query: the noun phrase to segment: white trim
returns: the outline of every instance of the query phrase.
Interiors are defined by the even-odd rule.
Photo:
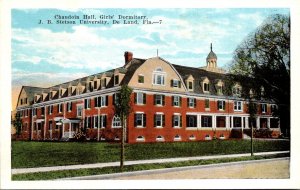
[[[164,115],[164,113],[162,112],[157,112],[154,114],[159,114]]]

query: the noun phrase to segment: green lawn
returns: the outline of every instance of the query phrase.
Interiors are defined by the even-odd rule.
[[[128,172],[144,170],[149,170],[166,168],[181,167],[187,166],[204,165],[221,163],[232,162],[251,160],[255,160],[275,158],[285,157],[289,157],[289,154],[278,154],[276,155],[254,156],[231,158],[214,159],[208,160],[202,160],[186,161],[166,163],[144,164],[132,165],[124,166],[123,172]],[[49,180],[53,179],[66,178],[80,176],[85,176],[117,173],[121,172],[119,167],[105,167],[103,168],[94,168],[86,169],[66,170],[59,171],[43,172],[32,173],[22,174],[18,174],[12,175],[12,180],[17,180],[21,181],[28,180]]]
[[[120,149],[120,144],[115,144],[92,142],[78,143],[80,142],[32,142],[12,141],[12,168],[25,168],[32,167],[55,166],[62,165],[85,164],[103,162],[108,162],[119,161]],[[212,141],[192,142],[160,143],[150,143],[126,145],[126,160],[138,160],[162,158],[197,156],[220,154],[226,154],[245,153],[250,152],[250,140],[227,140],[223,141],[217,140]],[[255,152],[290,150],[290,141],[255,141],[254,146]]]

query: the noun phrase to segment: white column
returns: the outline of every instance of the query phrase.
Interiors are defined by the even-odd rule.
[[[71,138],[71,129],[72,125],[71,127],[71,122],[69,122],[69,138]]]
[[[215,129],[216,129],[216,116],[214,114],[212,117],[212,128]]]
[[[46,131],[46,123],[47,117],[47,113],[46,109],[47,110],[45,105],[45,109],[44,107],[45,111],[45,115],[44,124],[44,139],[45,141]]]
[[[201,114],[197,115],[197,128],[201,128],[202,124],[201,123],[201,115],[199,115]]]
[[[259,129],[260,129],[260,117],[257,117],[256,122],[256,128]]]
[[[230,117],[228,116],[226,116],[226,128],[229,129],[230,129]]]
[[[62,127],[62,137],[64,137],[64,130],[65,124],[63,122]]]
[[[243,130],[244,126],[244,117],[241,117],[241,127]]]
[[[229,127],[233,128],[233,116],[231,116],[231,126]]]
[[[247,128],[248,130],[249,126],[249,117],[245,117],[245,128]]]
[[[36,109],[34,108],[32,109],[32,113],[31,126],[31,139],[29,140],[32,140],[33,136],[33,109]]]
[[[270,128],[270,118],[271,117],[267,118],[267,128]]]

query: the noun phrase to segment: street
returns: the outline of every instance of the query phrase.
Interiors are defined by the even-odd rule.
[[[89,176],[77,178],[72,179],[91,179],[95,180],[100,179],[127,180],[132,180],[159,179],[221,179],[245,179],[249,178],[276,179],[285,179],[289,178],[289,158],[280,158],[278,159],[273,159],[252,161],[248,161],[231,163],[227,163],[208,165],[197,166],[177,168],[173,168],[156,170],[144,171],[132,172],[117,174],[113,174],[94,176]]]

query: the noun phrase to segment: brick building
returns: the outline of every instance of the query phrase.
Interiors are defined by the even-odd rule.
[[[159,57],[144,59],[133,58],[132,52],[125,52],[125,65],[121,67],[46,88],[23,86],[19,95],[17,106],[17,112],[21,114],[22,120],[22,139],[33,140],[71,140],[81,127],[86,129],[86,136],[88,140],[105,141],[118,141],[121,137],[121,122],[119,117],[114,114],[114,102],[119,100],[117,94],[122,85],[126,84],[134,90],[131,96],[132,102],[132,112],[128,117],[126,135],[128,143],[149,142],[161,142],[209,140],[213,138],[226,139],[230,138],[233,131],[240,131],[242,135],[244,130],[249,129],[249,115],[247,111],[247,102],[240,97],[241,87],[237,82],[232,88],[232,93],[225,93],[224,89],[226,76],[225,71],[217,66],[217,57],[212,48],[207,57],[205,67],[196,68],[172,64]],[[276,106],[271,101],[261,100],[256,102],[258,110],[254,124],[257,129],[268,129],[274,137],[280,135],[279,120],[271,115]]]

